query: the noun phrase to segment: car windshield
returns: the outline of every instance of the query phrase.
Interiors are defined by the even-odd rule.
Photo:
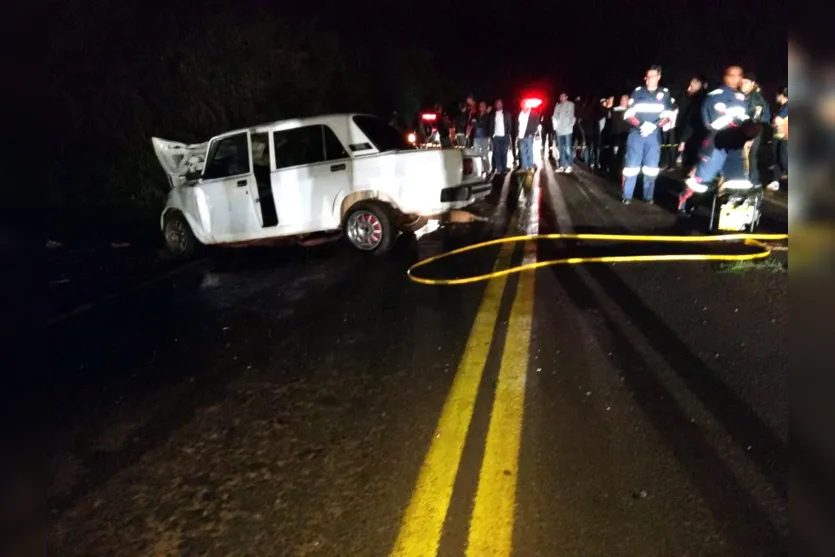
[[[354,116],[353,120],[360,129],[380,152],[413,149],[414,147],[407,142],[406,138],[401,135],[395,128],[378,118],[371,116]]]

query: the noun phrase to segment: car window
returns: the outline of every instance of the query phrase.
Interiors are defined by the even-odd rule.
[[[212,146],[209,164],[204,168],[203,179],[214,179],[235,176],[248,173],[250,168],[249,150],[246,132],[240,134],[224,138],[215,142]]]
[[[362,115],[353,117],[353,121],[368,138],[380,152],[413,149],[414,147],[407,142],[405,138],[393,127],[386,122],[373,116],[367,116]]]
[[[275,155],[276,167],[278,169],[321,162],[325,161],[325,151],[321,124],[274,132]]]
[[[350,156],[349,155],[336,135],[329,126],[323,125],[322,128],[324,139],[325,152],[326,160],[337,160],[347,158]]]

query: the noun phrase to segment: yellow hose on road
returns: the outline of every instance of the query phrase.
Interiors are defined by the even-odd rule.
[[[625,235],[617,234],[592,234],[588,233],[574,234],[555,233],[506,237],[478,243],[424,259],[411,266],[407,272],[410,279],[414,282],[427,285],[458,285],[478,282],[512,274],[557,265],[592,263],[637,263],[683,261],[749,261],[768,257],[772,252],[772,248],[761,242],[768,241],[783,241],[788,239],[788,234],[749,234],[745,233],[708,236]],[[579,257],[538,261],[480,275],[451,279],[434,279],[419,277],[412,274],[416,269],[453,256],[499,244],[535,241],[542,240],[578,240],[608,242],[668,243],[689,244],[698,244],[724,242],[743,242],[746,246],[760,248],[757,252],[742,254],[682,254],[636,255],[590,257]]]

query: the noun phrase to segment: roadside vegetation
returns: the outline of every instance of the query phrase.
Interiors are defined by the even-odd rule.
[[[186,2],[172,10],[172,5],[153,2],[112,5],[95,0],[53,4],[47,31],[51,37],[40,99],[49,99],[39,110],[52,131],[48,153],[38,165],[43,182],[47,237],[63,242],[131,241],[156,236],[159,212],[169,186],[149,144],[152,136],[186,142],[199,142],[223,131],[286,118],[338,111],[371,111],[387,118],[393,109],[408,117],[420,110],[420,99],[433,98],[440,92],[428,52],[384,47],[372,32],[364,45],[347,39],[307,16],[276,17],[276,9],[246,3],[236,6]]]

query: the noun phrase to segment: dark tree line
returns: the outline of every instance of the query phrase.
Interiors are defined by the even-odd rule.
[[[148,3],[111,3],[100,0],[78,0],[53,4],[43,27],[45,35],[56,38],[44,46],[44,72],[40,75],[35,114],[49,126],[49,149],[38,162],[48,231],[58,237],[80,235],[92,239],[150,231],[154,227],[168,187],[150,144],[152,135],[185,142],[203,141],[220,132],[278,119],[341,111],[364,111],[386,115],[394,109],[408,116],[417,112],[421,104],[441,94],[432,55],[423,49],[356,40],[313,18],[289,15],[267,3],[222,4],[216,2]]]

